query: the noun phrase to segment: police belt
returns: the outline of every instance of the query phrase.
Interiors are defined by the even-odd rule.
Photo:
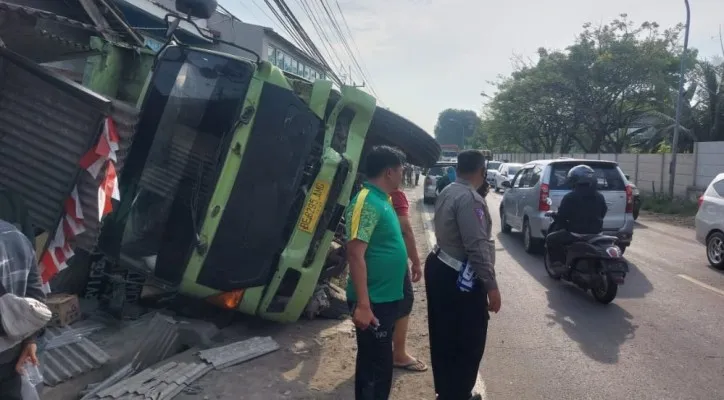
[[[458,272],[462,269],[464,263],[456,259],[447,253],[442,250],[436,243],[433,247],[433,252],[441,262]]]

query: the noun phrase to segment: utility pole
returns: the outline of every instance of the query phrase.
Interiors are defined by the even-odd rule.
[[[669,196],[673,198],[676,171],[676,167],[678,148],[679,134],[679,130],[684,87],[685,75],[685,62],[687,53],[690,25],[690,8],[688,0],[684,0],[686,8],[686,20],[684,44],[680,62],[680,79],[677,99],[674,131],[672,145],[672,157],[669,171],[670,175],[669,180]]]

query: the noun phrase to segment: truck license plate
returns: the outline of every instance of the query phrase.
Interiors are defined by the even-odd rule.
[[[320,181],[314,182],[311,193],[304,208],[297,227],[302,231],[309,233],[313,233],[324,209],[329,192],[330,187],[328,182]]]

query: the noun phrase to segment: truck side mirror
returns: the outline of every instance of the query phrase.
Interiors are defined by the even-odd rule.
[[[194,18],[207,19],[211,17],[217,8],[218,2],[217,0],[176,0],[176,9],[179,13],[188,15]]]

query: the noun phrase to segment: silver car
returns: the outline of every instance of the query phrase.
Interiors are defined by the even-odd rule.
[[[447,170],[450,166],[456,168],[457,162],[439,162],[427,170],[423,185],[424,194],[423,195],[423,199],[424,203],[429,204],[434,203],[437,196],[437,180],[441,177],[447,174]]]
[[[557,159],[532,161],[524,165],[510,182],[503,182],[503,186],[508,189],[503,196],[500,207],[501,225],[504,234],[516,229],[523,232],[524,244],[526,252],[535,252],[540,249],[551,222],[550,218],[545,216],[546,211],[557,209],[564,195],[571,190],[566,184],[567,174],[572,167],[583,164],[594,169],[598,182],[598,189],[605,197],[608,209],[604,222],[604,234],[618,237],[620,250],[624,251],[631,244],[634,226],[633,209],[633,191],[616,162],[592,160]]]
[[[489,185],[492,186],[495,184],[495,179],[499,172],[500,166],[504,163],[501,161],[491,160],[487,162],[486,167],[487,172],[486,173],[486,179]]]
[[[724,269],[724,173],[716,176],[710,184],[705,192],[699,199],[699,208],[695,220],[696,236],[697,240],[706,245],[706,252],[709,263],[715,268],[720,269]]]
[[[503,184],[504,180],[510,182],[520,169],[522,168],[523,164],[515,163],[502,163],[498,169],[497,174],[495,174],[493,183],[491,186],[494,188],[495,192],[498,192],[504,188]]]

